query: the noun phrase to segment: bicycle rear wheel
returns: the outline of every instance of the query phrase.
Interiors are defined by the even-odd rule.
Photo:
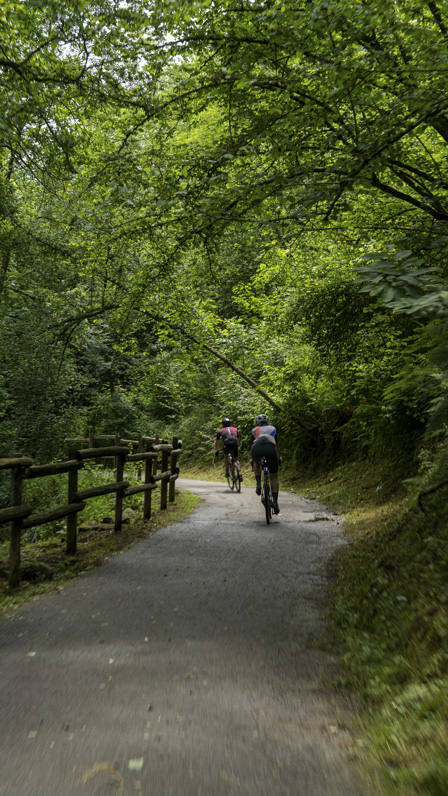
[[[266,521],[268,525],[270,522],[272,512],[269,476],[268,472],[264,469],[263,488],[263,501],[265,509]]]
[[[235,487],[237,492],[241,492],[241,482],[239,476],[238,470],[236,468],[236,476]]]
[[[230,466],[230,486],[232,490],[234,490],[236,486],[237,480],[236,472],[234,463],[232,462]]]
[[[232,462],[232,468],[231,473],[233,481],[233,488],[238,492],[242,491],[241,490],[241,484],[239,478],[238,468],[235,462]]]
[[[229,488],[232,490],[234,489],[234,463],[231,454],[229,454],[228,457],[228,471],[227,480]]]

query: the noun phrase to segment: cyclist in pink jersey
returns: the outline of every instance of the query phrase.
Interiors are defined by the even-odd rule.
[[[238,429],[232,426],[230,419],[225,417],[222,421],[222,427],[217,433],[215,444],[215,453],[219,450],[221,440],[222,440],[225,466],[226,470],[225,474],[228,478],[229,472],[228,452],[231,451],[236,464],[239,481],[243,480],[238,459],[238,448],[240,444],[240,439]]]

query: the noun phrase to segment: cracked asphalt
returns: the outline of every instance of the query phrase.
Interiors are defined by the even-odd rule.
[[[226,484],[178,479],[177,486],[200,495],[203,502],[187,519],[162,529],[92,573],[31,604],[0,623],[1,659],[0,747],[2,762],[0,793],[5,796],[101,796],[105,794],[161,796],[360,796],[360,781],[348,757],[353,704],[330,686],[334,663],[318,644],[323,628],[324,589],[328,559],[342,542],[340,520],[319,504],[285,492],[279,494],[280,514],[267,526],[253,487],[244,485],[240,494],[231,493]]]

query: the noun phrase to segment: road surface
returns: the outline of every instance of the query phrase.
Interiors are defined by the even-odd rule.
[[[349,742],[350,705],[328,685],[333,662],[316,644],[321,634],[326,562],[341,541],[339,520],[317,503],[280,492],[281,513],[267,526],[253,487],[244,486],[240,495],[231,493],[225,484],[180,479],[176,485],[199,494],[204,500],[188,519],[159,530],[146,540],[112,559],[106,566],[23,608],[19,613],[1,622],[1,710],[0,719],[2,772],[0,787],[1,796],[135,796],[359,796],[361,787],[346,755]]]

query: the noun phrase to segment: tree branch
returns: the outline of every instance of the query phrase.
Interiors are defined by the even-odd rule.
[[[412,196],[381,182],[377,175],[372,174],[371,180],[372,186],[393,197],[411,204],[440,221],[448,222],[448,214],[434,209],[431,205],[426,202],[421,201]]]
[[[444,23],[442,18],[441,13],[436,3],[432,0],[428,3],[428,7],[433,15],[434,18],[438,25],[441,32],[444,37],[447,37],[448,31]]]
[[[181,334],[196,345],[203,348],[230,368],[248,384],[259,395],[273,408],[278,412],[283,414],[285,410],[246,373],[219,351],[193,335],[180,326],[157,314],[145,310],[144,314],[153,321],[160,323]],[[312,429],[304,424],[295,417],[294,421],[303,431],[311,431]]]

